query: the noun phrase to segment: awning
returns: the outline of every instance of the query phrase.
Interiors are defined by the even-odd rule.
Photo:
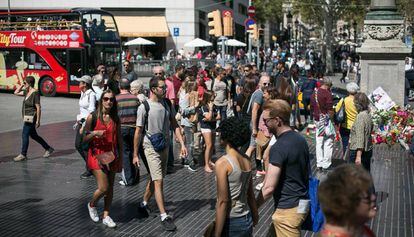
[[[170,35],[165,16],[114,16],[118,27],[119,33],[121,37],[167,37]]]

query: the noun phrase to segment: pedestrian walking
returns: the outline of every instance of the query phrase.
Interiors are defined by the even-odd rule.
[[[154,191],[157,205],[160,212],[161,219],[161,223],[164,229],[168,231],[174,231],[176,227],[173,222],[172,217],[168,215],[164,205],[164,183],[163,181],[167,171],[167,166],[169,143],[173,142],[170,136],[170,129],[172,127],[181,146],[180,156],[187,156],[187,151],[181,133],[180,129],[175,118],[173,107],[169,100],[165,99],[166,89],[165,80],[158,76],[151,77],[149,85],[151,92],[149,99],[138,107],[137,120],[134,141],[134,154],[133,163],[139,165],[138,157],[139,149],[139,143],[142,137],[143,147],[150,171],[150,178],[146,186],[143,201],[140,205],[140,209],[148,214],[150,211],[148,203]]]
[[[197,83],[193,80],[186,80],[183,84],[178,94],[179,98],[179,111],[181,115],[181,119],[180,123],[184,131],[184,137],[186,148],[188,152],[188,157],[182,157],[182,161],[183,165],[187,167],[191,171],[196,171],[197,167],[196,166],[196,162],[193,157],[194,141],[194,132],[197,128],[197,125],[192,123],[194,122],[189,119],[196,115],[196,109],[198,106],[197,94],[196,89],[197,91]],[[195,94],[193,92],[192,100],[190,97],[193,91]],[[195,102],[190,103],[191,100]]]
[[[239,148],[250,140],[250,130],[247,122],[235,117],[230,117],[220,123],[218,130],[220,134],[221,145],[225,147],[225,154],[216,161],[216,175],[217,195],[215,236],[253,236],[253,228],[258,222],[258,213],[253,190],[252,170],[251,163],[248,157],[240,152]]]
[[[97,188],[87,206],[90,217],[94,222],[99,222],[99,216],[96,207],[99,200],[104,196],[104,209],[102,223],[106,226],[112,228],[116,227],[116,224],[109,215],[113,197],[113,189],[115,174],[121,172],[122,168],[122,140],[120,122],[117,110],[117,104],[114,93],[110,90],[106,90],[99,101],[97,111],[87,117],[85,128],[85,136],[83,140],[84,143],[89,143],[87,166],[92,172],[95,177],[97,184]]]
[[[222,68],[220,67],[215,70],[216,75],[215,79],[210,80],[206,82],[207,88],[209,90],[213,91],[214,93],[214,104],[220,113],[221,119],[225,119],[227,116],[227,108],[232,106],[231,105],[230,88],[225,80],[226,75],[226,71]]]
[[[123,62],[123,66],[124,70],[122,74],[122,78],[126,78],[129,82],[130,83],[138,79],[138,76],[134,70],[134,66],[130,61],[126,60]]]
[[[270,149],[270,153],[269,166],[266,175],[264,185],[257,198],[257,206],[260,207],[272,194],[275,202],[275,211],[272,216],[273,225],[277,236],[300,236],[301,225],[305,219],[308,213],[309,204],[308,195],[309,169],[310,165],[309,152],[309,148],[305,138],[297,132],[291,129],[289,122],[291,112],[291,108],[287,102],[283,100],[277,99],[266,103],[263,108],[263,119],[270,132],[277,137],[277,141]]]
[[[164,82],[166,86],[166,89],[165,98],[169,100],[170,104],[175,105],[176,95],[174,88],[174,84],[171,80],[167,80],[165,76],[165,72],[164,68],[160,66],[157,66],[153,68],[153,75],[156,76],[160,77]],[[169,144],[168,159],[167,170],[167,174],[173,173],[174,171],[174,157],[173,148],[173,144],[172,142]],[[172,141],[173,139],[173,130],[170,130],[170,140]],[[173,106],[174,112],[175,113],[176,112],[175,107],[176,106]]]
[[[372,192],[373,181],[369,173],[360,166],[345,164],[336,168],[328,174],[326,180],[321,183],[318,190],[318,196],[322,210],[326,219],[324,226],[320,233],[322,237],[350,237],[354,236],[375,237],[375,235],[366,224],[376,215],[377,211],[375,193]]]
[[[87,157],[88,147],[83,144],[84,130],[86,119],[90,113],[94,112],[96,108],[96,95],[92,88],[92,78],[87,75],[81,77],[78,81],[79,81],[79,86],[81,93],[80,99],[79,100],[79,104],[80,112],[77,116],[77,121],[75,125],[75,147],[78,152],[84,160],[86,168],[85,172],[81,174],[80,178],[89,178],[92,174],[87,167]]]
[[[214,146],[215,142],[216,122],[221,119],[220,113],[214,104],[214,95],[212,91],[206,91],[203,96],[203,100],[200,103],[200,107],[198,111],[198,116],[199,116],[198,120],[200,123],[201,132],[204,139],[205,144],[204,159],[205,163],[204,170],[209,173],[213,172],[214,165],[211,160],[213,153]]]
[[[354,123],[351,129],[349,146],[350,152],[350,162],[355,164],[362,165],[369,173],[370,171],[372,154],[373,154],[372,132],[373,128],[373,124],[371,116],[369,112],[369,106],[370,102],[368,98],[365,93],[359,93],[355,94],[354,99],[354,103],[358,114]]]
[[[344,155],[348,147],[349,141],[350,131],[352,127],[358,113],[355,106],[354,101],[354,95],[358,92],[359,88],[357,84],[355,82],[351,82],[346,85],[346,89],[348,93],[348,96],[343,99],[341,99],[335,107],[335,111],[337,114],[340,110],[342,106],[344,106],[345,114],[346,114],[344,122],[340,124],[340,126],[339,130],[341,138],[342,144],[343,153]]]
[[[332,85],[332,81],[328,78],[325,78],[322,82],[321,87],[315,91],[311,98],[311,107],[313,111],[313,115],[316,122],[316,128],[317,130],[315,134],[316,138],[316,158],[317,162],[316,166],[319,171],[325,171],[330,168],[333,151],[333,144],[336,133],[333,124],[332,120],[333,116],[333,104],[332,95],[330,89]]]
[[[17,161],[15,162],[27,160],[27,155],[29,144],[29,137],[30,137],[41,145],[45,149],[44,158],[48,158],[54,152],[54,148],[53,148],[41,137],[37,133],[36,129],[40,127],[41,115],[41,111],[40,96],[39,92],[35,87],[35,78],[31,76],[26,76],[22,84],[14,91],[14,94],[20,96],[25,96],[22,105],[23,129],[22,132],[22,142],[21,153],[12,160]]]
[[[108,80],[105,88],[104,89],[104,90],[108,90],[108,89],[114,92],[115,95],[119,94],[119,82],[121,78],[121,76],[119,72],[118,67],[114,66],[110,66],[112,67],[108,67]]]
[[[121,176],[122,180],[118,183],[124,186],[129,186],[133,185],[138,181],[139,177],[139,168],[132,163],[133,157],[135,127],[137,116],[137,110],[140,103],[137,97],[130,93],[130,82],[126,79],[122,79],[120,83],[120,94],[116,96],[117,105],[118,111],[118,115],[120,119],[122,140],[123,166]]]
[[[313,76],[312,72],[308,71],[306,76],[302,78],[300,89],[300,92],[302,92],[302,101],[304,109],[304,114],[306,123],[310,124],[312,122],[313,118],[313,114],[310,110],[310,103],[312,94],[313,94],[316,87],[316,81],[313,77]]]
[[[252,95],[248,107],[247,112],[251,118],[250,126],[252,131],[251,136],[249,147],[246,152],[247,156],[251,157],[256,148],[256,139],[258,132],[259,119],[260,117],[264,100],[263,97],[263,92],[264,88],[270,86],[270,76],[265,75],[260,78],[258,88]],[[261,160],[256,160],[256,167],[257,171],[262,171]]]
[[[143,82],[140,80],[136,80],[131,83],[130,84],[130,90],[131,94],[135,95],[138,99],[140,103],[142,103],[148,99],[147,97],[144,93],[143,86]]]

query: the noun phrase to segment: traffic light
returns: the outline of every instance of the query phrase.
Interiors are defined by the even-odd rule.
[[[233,36],[233,20],[232,13],[229,11],[224,11],[223,14],[223,35],[226,36]]]
[[[222,36],[222,27],[220,11],[218,10],[216,10],[209,13],[208,14],[209,21],[208,25],[210,26],[209,34],[218,37]]]
[[[257,24],[252,24],[251,26],[250,24],[250,29],[248,31],[251,35],[254,40],[258,40],[259,38],[259,33],[258,29]]]

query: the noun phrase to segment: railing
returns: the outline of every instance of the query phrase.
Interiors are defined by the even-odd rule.
[[[216,60],[208,59],[191,59],[187,60],[138,60],[132,61],[133,65],[134,65],[134,69],[137,74],[142,77],[147,77],[152,76],[152,68],[156,66],[163,66],[167,75],[171,75],[174,74],[175,67],[178,65],[182,65],[186,68],[188,68],[195,65],[196,66],[202,68],[208,67],[212,67],[216,64]]]

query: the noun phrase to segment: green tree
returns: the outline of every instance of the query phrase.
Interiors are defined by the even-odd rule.
[[[323,28],[323,38],[326,45],[324,48],[323,53],[326,64],[327,73],[332,73],[333,71],[332,49],[333,43],[333,31],[336,27],[336,22],[341,19],[348,21],[356,21],[360,23],[357,25],[362,25],[363,19],[371,0],[293,0],[294,12],[301,15],[305,22],[312,23]]]
[[[256,9],[256,19],[258,23],[266,23],[267,21],[274,22],[279,22],[281,21],[283,16],[282,11],[282,6],[283,0],[254,0],[253,3]]]

